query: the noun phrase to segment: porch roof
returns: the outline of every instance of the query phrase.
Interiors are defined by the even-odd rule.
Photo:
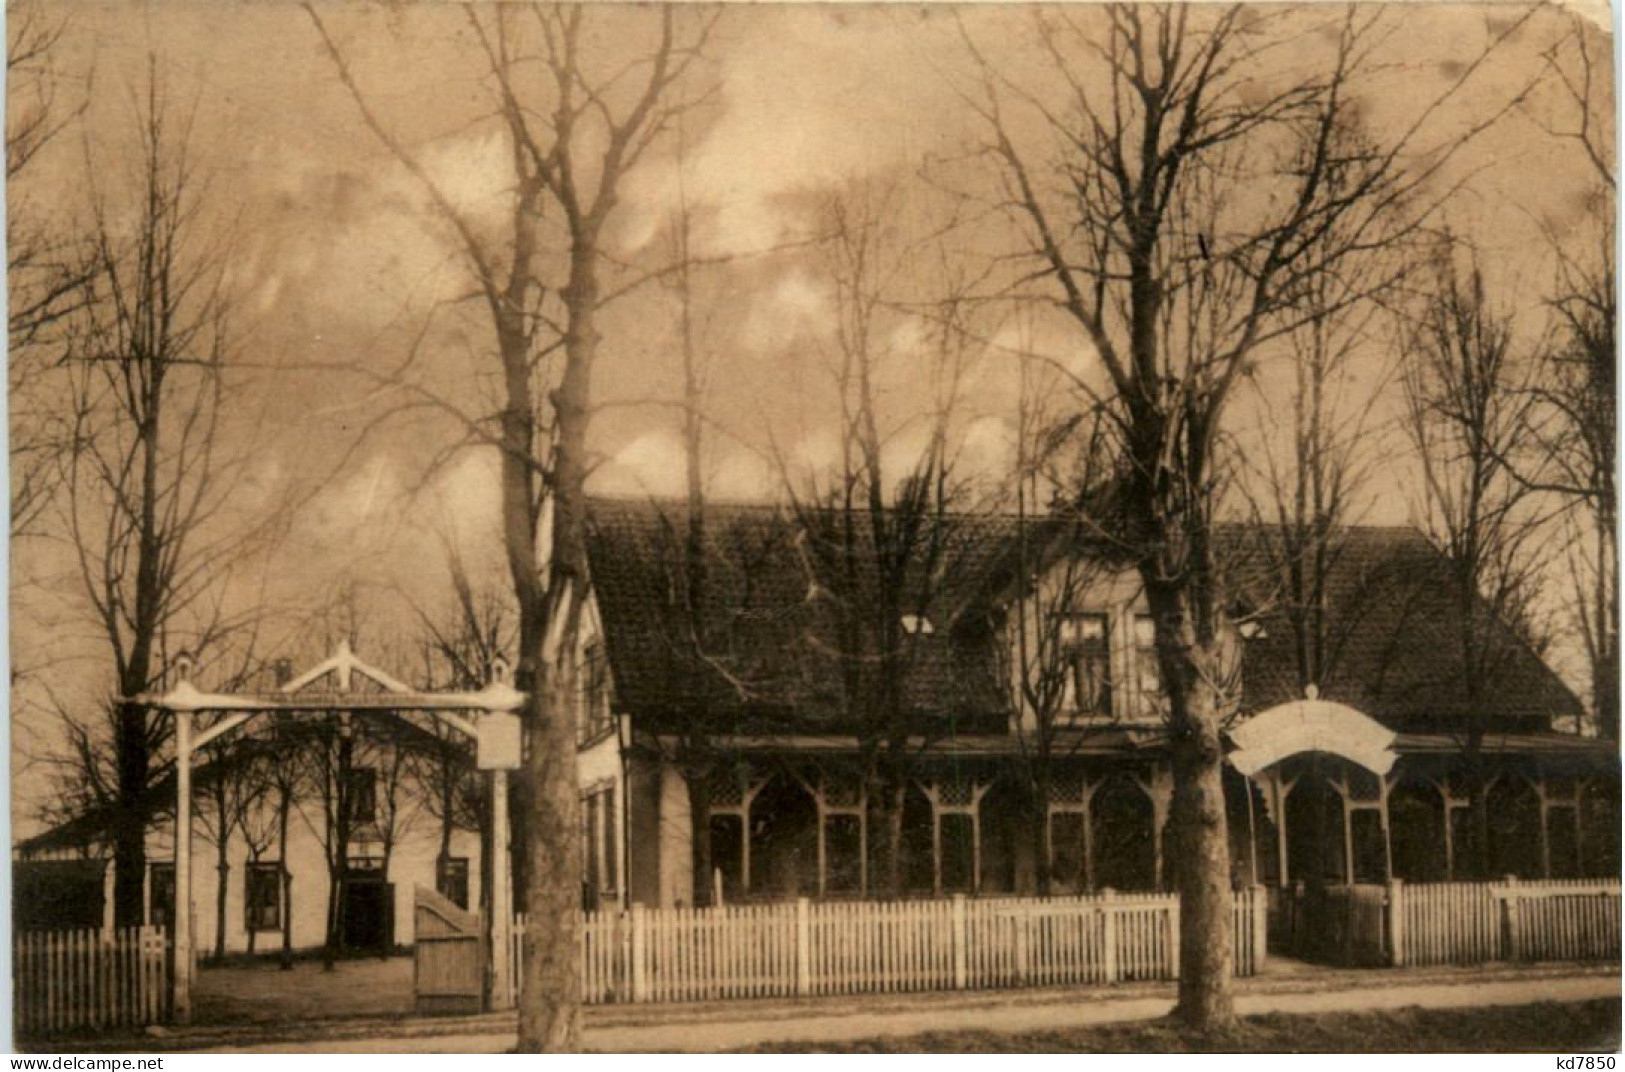
[[[1608,761],[1618,765],[1620,753],[1617,744],[1605,740],[1566,734],[1549,733],[1545,734],[1490,734],[1485,736],[1483,748],[1488,755],[1519,755],[1540,758],[1573,758],[1594,761]],[[1450,734],[1399,733],[1395,739],[1393,750],[1406,755],[1443,755],[1460,754],[1464,745],[1460,737]]]

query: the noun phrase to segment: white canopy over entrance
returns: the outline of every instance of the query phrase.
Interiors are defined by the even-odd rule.
[[[1392,748],[1396,734],[1352,707],[1318,698],[1318,690],[1311,686],[1305,699],[1285,703],[1259,713],[1231,731],[1229,735],[1238,748],[1227,757],[1236,770],[1245,775],[1252,776],[1290,756],[1307,752],[1320,752],[1338,756],[1381,777],[1389,772],[1398,757]]]

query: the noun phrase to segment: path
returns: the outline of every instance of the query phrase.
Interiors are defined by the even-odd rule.
[[[644,1019],[622,1023],[589,1016],[582,1040],[588,1049],[603,1052],[720,1052],[768,1041],[832,1041],[949,1030],[982,1030],[1011,1033],[1059,1029],[1102,1023],[1147,1020],[1167,1015],[1173,1003],[1169,995],[1108,998],[1095,993],[1042,1001],[959,1001],[947,999],[880,1011],[805,1009],[802,1016],[733,1005],[734,1017]],[[1244,993],[1237,997],[1237,1011],[1244,1016],[1274,1012],[1292,1014],[1401,1008],[1511,1005],[1547,1001],[1570,1002],[1621,996],[1618,975],[1587,973],[1490,981],[1434,981],[1333,989],[1304,993],[1282,992]],[[515,1044],[513,1028],[499,1021],[461,1034],[321,1040],[317,1043],[280,1042],[197,1051],[271,1053],[317,1050],[335,1053],[470,1053],[507,1051]]]

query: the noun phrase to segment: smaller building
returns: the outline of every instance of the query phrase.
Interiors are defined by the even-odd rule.
[[[324,947],[331,913],[336,922],[339,949],[353,953],[383,953],[413,942],[413,888],[420,885],[437,891],[461,907],[478,909],[484,895],[480,787],[468,749],[423,725],[371,711],[340,724],[336,716],[312,716],[259,727],[219,755],[200,759],[194,771],[193,883],[195,947],[204,958],[216,950],[222,920],[226,953],[280,951],[286,929],[294,951]],[[19,843],[13,853],[13,923],[16,930],[113,927],[113,865],[104,814],[89,814]],[[172,930],[176,899],[173,822],[176,786],[172,776],[155,783],[144,799],[148,827],[142,921]],[[279,780],[286,774],[291,790],[283,856]],[[220,801],[226,801],[225,859],[220,854]],[[446,778],[453,785],[451,821],[443,820]]]

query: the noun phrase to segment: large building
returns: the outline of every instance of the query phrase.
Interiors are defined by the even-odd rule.
[[[698,884],[725,900],[886,896],[887,814],[877,795],[901,781],[899,884],[907,897],[1167,888],[1180,861],[1165,835],[1173,785],[1152,625],[1135,573],[1077,523],[997,517],[929,518],[888,565],[867,525],[847,515],[777,506],[709,506],[696,548],[681,503],[594,501],[587,533],[592,585],[579,644],[579,752],[586,906],[693,904],[697,857],[709,860]],[[1505,622],[1480,623],[1479,682],[1466,686],[1460,613],[1438,554],[1413,530],[1356,527],[1338,534],[1310,604],[1293,597],[1267,530],[1223,531],[1220,560],[1229,575],[1224,692],[1232,701],[1225,780],[1235,882],[1273,886],[1471,878],[1483,859],[1494,877],[1618,875],[1619,773],[1616,746],[1580,735],[1582,705]],[[322,945],[333,911],[341,946],[365,951],[412,943],[412,887],[429,886],[467,907],[485,904],[484,799],[470,748],[452,749],[428,720],[369,708],[350,719],[304,718],[300,738],[255,737],[307,766],[292,803],[284,868],[275,794],[265,789],[230,832],[221,870],[210,793],[231,771],[223,756],[199,761],[193,853],[196,948],[214,949],[223,879],[226,950],[279,949],[285,921],[296,949]],[[16,846],[17,926],[111,925],[105,815],[89,814]],[[150,793],[146,920],[167,925],[174,910],[172,780]],[[879,642],[881,604],[897,617],[889,648]],[[1485,785],[1487,828],[1475,824],[1474,785]]]
[[[1164,835],[1173,789],[1152,625],[1136,574],[1079,524],[997,517],[931,519],[901,561],[897,533],[882,534],[882,555],[862,519],[783,507],[712,506],[705,512],[705,555],[693,557],[682,504],[598,501],[588,542],[600,635],[587,639],[582,750],[593,876],[601,898],[668,906],[694,898],[692,781],[703,777],[712,880],[726,898],[858,897],[883,891],[878,769],[888,758],[908,765],[902,815],[903,886],[911,895],[1166,888],[1178,861]],[[1618,760],[1614,745],[1578,735],[1582,705],[1509,625],[1491,621],[1479,631],[1477,704],[1467,699],[1459,614],[1441,557],[1413,529],[1360,527],[1338,534],[1312,609],[1290,599],[1268,529],[1225,529],[1219,559],[1230,575],[1230,760],[1226,772],[1234,876],[1239,883],[1422,881],[1469,877],[1477,860],[1472,785],[1487,781],[1489,873],[1536,878],[1618,873]],[[897,746],[877,695],[892,675],[908,718],[907,744]],[[882,654],[874,608],[878,599],[894,601],[902,640]],[[902,584],[878,577],[890,553]],[[699,596],[689,582],[697,560],[704,564]]]

